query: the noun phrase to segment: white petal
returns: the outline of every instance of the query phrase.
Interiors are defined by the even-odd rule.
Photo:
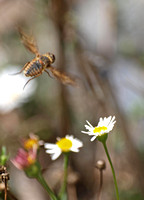
[[[115,120],[115,116],[111,117],[113,116],[109,116],[108,118],[104,117],[104,119],[100,118],[98,125],[98,127],[100,127],[104,126],[108,128],[109,130],[111,126],[113,129],[113,127],[116,122],[117,121],[113,121]],[[111,128],[111,130],[112,130],[112,129]]]
[[[81,132],[89,135],[90,132],[89,131],[85,132],[87,131],[81,131]]]
[[[74,149],[78,149],[82,147],[84,145],[82,144],[77,145],[79,144],[73,144],[71,148],[70,149],[70,150]]]
[[[47,150],[46,149],[46,153],[50,154],[52,160],[55,160],[57,157],[58,159],[58,157],[61,153],[61,149],[55,144],[48,143],[44,143],[46,144],[44,145]]]
[[[105,118],[105,125],[106,127],[110,124],[111,120],[112,117],[110,116],[107,118]]]
[[[111,116],[107,117],[109,118],[104,117],[103,122],[102,121],[101,126],[103,126],[107,127],[111,119]]]
[[[77,149],[83,146],[83,144],[79,139],[72,137],[74,136],[68,136],[67,134],[66,138],[70,140],[71,140],[72,144],[72,147],[70,149],[71,151],[78,152],[79,150]]]
[[[52,149],[56,147],[57,145],[56,144],[46,143],[45,142],[44,147],[47,149]]]
[[[103,126],[104,121],[101,117],[100,119],[97,126],[100,127],[98,126]]]
[[[72,140],[72,142],[73,146],[77,146],[78,148],[83,146],[83,143],[79,140],[75,138],[75,139]]]
[[[115,123],[117,121],[113,121],[115,120],[115,116],[113,116],[111,120],[111,122]]]
[[[91,128],[94,128],[87,119],[86,121]]]
[[[71,135],[67,135],[64,137],[70,140],[73,140],[75,138]]]
[[[103,121],[102,116],[99,121],[102,122]]]
[[[110,131],[113,129],[114,125],[114,124],[117,122],[113,120],[115,120],[115,115],[110,122],[107,128],[108,128],[109,132]]]
[[[74,136],[66,136],[67,139],[71,140],[73,146],[82,147],[83,145],[83,144],[79,139],[75,138],[72,137]]]
[[[114,125],[110,125],[107,127],[109,132],[110,131],[113,129]]]
[[[87,125],[85,125],[85,128],[90,131],[91,130],[94,128]]]
[[[45,153],[52,154],[56,152],[56,149],[50,149],[45,151],[47,152]]]
[[[56,152],[52,155],[51,156],[52,161],[53,160],[57,159],[60,155],[61,154],[61,150],[59,149],[60,150]]]
[[[73,146],[73,148],[72,146],[70,150],[74,152],[79,152],[79,149],[78,148]]]
[[[91,140],[92,141],[94,141],[95,140],[97,136],[96,135],[92,137]]]
[[[95,134],[92,130],[89,134],[91,136],[92,135],[96,135],[96,132]]]

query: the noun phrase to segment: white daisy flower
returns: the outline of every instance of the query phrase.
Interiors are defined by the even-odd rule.
[[[44,146],[46,149],[46,153],[51,154],[52,161],[53,160],[54,160],[58,158],[63,151],[63,153],[71,151],[75,152],[79,152],[79,148],[83,146],[83,144],[80,140],[76,139],[75,140],[73,136],[66,135],[66,137],[62,138],[58,138],[58,142],[57,140],[56,144],[46,143],[45,142]]]
[[[23,87],[25,83],[27,80],[27,78],[22,75],[24,74],[20,74],[15,76],[10,75],[10,74],[14,74],[15,72],[19,71],[19,68],[12,66],[11,66],[0,72],[0,95],[1,93],[0,102],[0,113],[7,113],[18,107],[23,103],[26,102],[29,97],[35,92],[36,88],[36,83],[35,81],[33,82],[24,89],[26,90],[23,90]]]
[[[85,125],[85,128],[89,131],[80,131],[83,133],[87,134],[94,137],[91,138],[91,141],[94,141],[98,135],[99,136],[106,134],[104,133],[108,133],[113,129],[115,122],[116,124],[115,117],[116,116],[111,117],[113,116],[109,116],[108,118],[104,117],[104,119],[100,118],[100,119],[97,126],[95,127],[93,127],[86,119],[86,121],[88,125]]]

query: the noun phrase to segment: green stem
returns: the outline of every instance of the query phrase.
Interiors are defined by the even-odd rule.
[[[63,184],[60,190],[59,194],[59,198],[62,199],[63,199],[63,196],[65,196],[64,200],[65,199],[67,199],[66,191],[67,181],[68,167],[69,153],[70,152],[64,154],[64,177]]]
[[[52,200],[58,200],[58,199],[55,195],[54,193],[49,187],[46,182],[41,173],[39,173],[39,174],[36,178],[38,181],[44,188],[48,193],[51,199]]]
[[[108,152],[107,145],[106,147],[106,142],[104,142],[106,141],[102,142],[107,156],[108,160],[110,164],[113,176],[115,187],[117,200],[119,200],[119,195],[117,183],[114,169],[110,156]]]

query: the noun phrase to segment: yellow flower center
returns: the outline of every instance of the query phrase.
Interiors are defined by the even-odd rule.
[[[107,127],[103,126],[101,127],[95,127],[93,131],[95,133],[101,133],[101,131],[106,131],[107,129]]]
[[[62,151],[63,152],[69,152],[71,147],[72,147],[72,141],[66,138],[63,138],[61,139],[56,143],[58,146]]]
[[[34,163],[35,161],[35,160],[30,154],[27,158],[27,160],[29,164],[30,165]]]
[[[33,148],[35,145],[38,146],[38,140],[36,139],[29,139],[25,141],[24,144],[24,148],[28,150]]]

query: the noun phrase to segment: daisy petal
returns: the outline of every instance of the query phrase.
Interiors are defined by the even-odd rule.
[[[56,152],[56,150],[54,149],[50,149],[45,151],[47,152],[45,153],[52,154]]]
[[[45,143],[44,146],[46,149],[51,149],[55,147],[56,145],[57,144]]]
[[[56,152],[52,155],[51,156],[52,160],[55,160],[60,156],[61,152],[62,151],[58,151]]]
[[[81,131],[82,133],[89,134],[91,132]]]
[[[75,152],[79,152],[79,149],[75,147],[73,147],[72,146],[71,151]]]
[[[90,123],[88,120],[86,120],[87,124],[92,128],[94,128]]]
[[[91,141],[94,141],[95,140],[97,136],[93,136],[91,139]]]
[[[94,129],[93,128],[87,125],[85,125],[85,128],[88,130]]]

